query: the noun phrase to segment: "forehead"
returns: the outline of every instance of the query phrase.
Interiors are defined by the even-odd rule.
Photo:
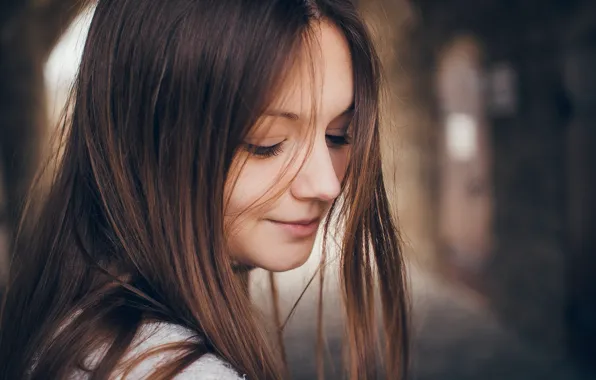
[[[312,26],[312,30],[306,39],[301,51],[284,81],[271,107],[286,112],[296,114],[301,118],[308,119],[314,116],[318,119],[329,121],[343,112],[353,103],[354,96],[352,60],[346,38],[338,28],[328,22],[321,22]],[[315,111],[316,115],[311,114]]]

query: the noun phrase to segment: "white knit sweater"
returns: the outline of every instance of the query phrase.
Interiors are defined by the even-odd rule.
[[[185,328],[178,325],[166,323],[150,323],[142,326],[137,336],[134,340],[129,353],[126,358],[132,358],[165,344],[180,342],[186,341],[193,338],[193,333]],[[242,380],[247,378],[241,376],[226,363],[212,354],[206,354],[190,365],[174,379],[179,380]],[[142,380],[149,379],[152,372],[161,363],[167,362],[171,357],[171,353],[165,352],[156,355],[152,355],[136,367],[126,379],[118,376],[117,380]],[[73,380],[85,380],[88,376],[81,372],[77,372],[70,378]],[[100,356],[91,359],[91,367],[93,367],[93,359],[97,360]]]

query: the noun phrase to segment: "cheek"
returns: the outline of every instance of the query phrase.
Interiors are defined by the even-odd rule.
[[[342,182],[345,176],[346,172],[350,159],[350,149],[348,145],[339,149],[330,149],[330,155],[335,173],[339,181]]]
[[[247,159],[241,156],[232,167],[229,178],[224,189],[226,203],[224,211],[227,232],[232,235],[241,230],[250,230],[258,220],[270,210],[275,202],[267,202],[282,189],[284,179],[279,177],[284,167],[284,160],[266,159]]]
[[[246,246],[251,244],[250,238],[254,233],[254,231],[262,211],[257,208],[253,208],[254,204],[262,195],[266,190],[258,177],[254,176],[259,174],[251,169],[251,165],[247,162],[239,173],[236,171],[231,171],[230,177],[225,186],[224,193],[226,202],[224,212],[225,232],[228,248],[234,258],[246,264],[250,264],[243,257],[242,252],[246,251]]]
[[[224,213],[225,217],[225,232],[229,253],[234,259],[247,265],[263,267],[263,262],[269,263],[267,252],[273,247],[279,246],[279,242],[267,227],[267,223],[263,219],[275,206],[275,201],[267,202],[279,189],[279,173],[282,166],[275,160],[266,160],[252,159],[245,162],[241,170],[232,170],[230,178],[226,184],[224,191],[226,202]]]
[[[226,209],[224,211],[225,216],[236,216],[245,212],[261,199],[266,196],[268,192],[274,184],[272,180],[275,176],[276,168],[263,161],[249,160],[242,164],[242,167],[238,164],[233,165],[230,177],[225,186]]]

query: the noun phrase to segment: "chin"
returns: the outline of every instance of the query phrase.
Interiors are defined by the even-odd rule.
[[[273,272],[284,272],[298,268],[307,262],[314,248],[314,237],[312,240],[296,242],[269,242],[269,244],[262,244],[260,241],[259,244],[249,245],[248,244],[241,248],[231,250],[234,260],[242,266],[246,267],[259,268]]]
[[[257,263],[257,265],[263,269],[273,272],[283,272],[295,269],[301,267],[309,258],[312,251],[312,246],[310,249],[299,252],[288,252],[282,255],[275,255],[272,259],[265,262]]]

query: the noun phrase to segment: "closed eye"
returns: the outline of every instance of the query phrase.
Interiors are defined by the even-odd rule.
[[[351,143],[351,138],[347,135],[331,135],[327,134],[326,136],[327,144],[330,147],[339,147],[343,146],[348,145]]]
[[[281,148],[283,141],[282,142],[269,146],[264,146],[256,145],[248,143],[244,143],[244,149],[250,154],[254,156],[262,158],[266,158],[278,155],[282,150]]]

